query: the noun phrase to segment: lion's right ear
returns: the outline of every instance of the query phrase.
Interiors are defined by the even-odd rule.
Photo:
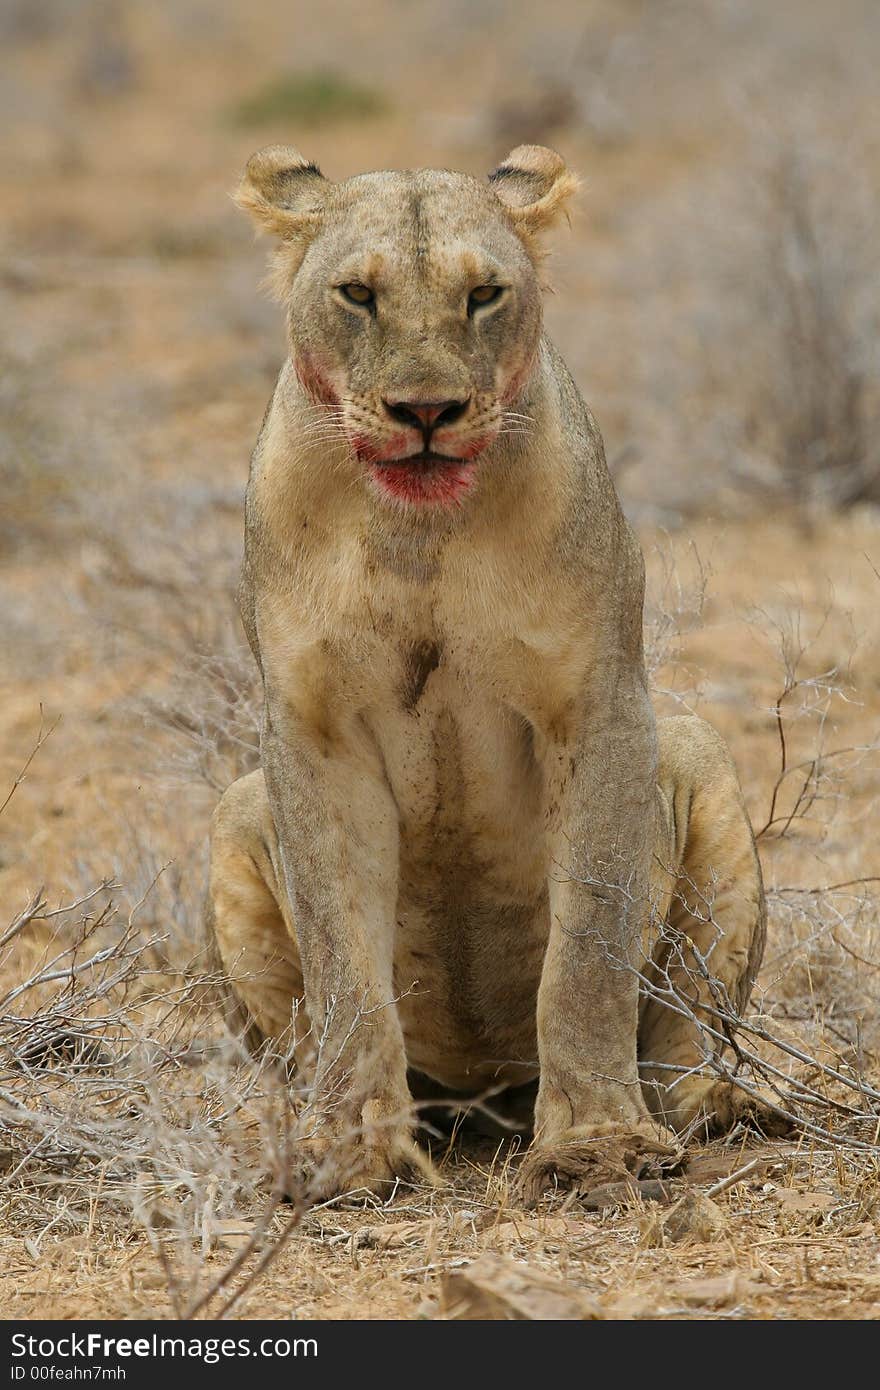
[[[287,242],[306,244],[315,235],[323,216],[325,196],[331,185],[323,176],[319,168],[290,146],[273,145],[265,148],[251,156],[240,184],[234,196],[236,204],[250,214],[261,229],[269,232]]]

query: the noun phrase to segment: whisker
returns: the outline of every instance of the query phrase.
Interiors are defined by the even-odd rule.
[[[311,429],[299,430],[296,432],[299,437],[304,439],[325,438],[335,438],[340,439],[347,438],[346,432],[340,426],[316,426]]]

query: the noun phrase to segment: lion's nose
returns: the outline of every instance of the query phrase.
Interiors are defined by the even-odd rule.
[[[385,407],[392,418],[426,433],[456,421],[466,412],[470,397],[462,400],[432,401],[384,400]]]

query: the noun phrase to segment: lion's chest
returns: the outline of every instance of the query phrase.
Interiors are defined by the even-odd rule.
[[[399,813],[400,857],[394,976],[411,1064],[454,1086],[485,1083],[485,1059],[517,1063],[506,1074],[513,1080],[528,1079],[523,1064],[535,1059],[535,1002],[547,931],[547,847],[544,780],[528,722],[504,703],[490,676],[473,657],[460,667],[454,652],[442,655],[427,642],[416,654],[409,649],[402,658],[396,698],[381,702],[367,715]]]
[[[456,1088],[485,1084],[490,1078],[524,1081],[536,1070],[536,998],[549,928],[549,843],[571,757],[583,668],[591,653],[561,585],[545,608],[530,603],[513,581],[488,569],[477,569],[462,582],[417,586],[372,577],[358,562],[341,563],[299,625],[280,607],[263,669],[284,693],[287,710],[320,752],[340,767],[340,786],[352,785],[352,760],[361,776],[379,778],[390,794],[398,829],[398,883],[393,977],[411,1065]]]

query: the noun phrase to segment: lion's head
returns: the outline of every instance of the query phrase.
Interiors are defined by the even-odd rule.
[[[463,174],[432,170],[363,174],[335,184],[291,147],[272,146],[251,157],[236,199],[262,227],[281,239],[275,258],[274,286],[286,305],[292,362],[316,409],[315,435],[341,429],[379,496],[409,504],[448,504],[458,501],[473,481],[478,459],[505,426],[516,428],[515,406],[534,365],[542,326],[536,235],[556,218],[577,182],[555,152],[527,145],[514,150],[484,183]]]

